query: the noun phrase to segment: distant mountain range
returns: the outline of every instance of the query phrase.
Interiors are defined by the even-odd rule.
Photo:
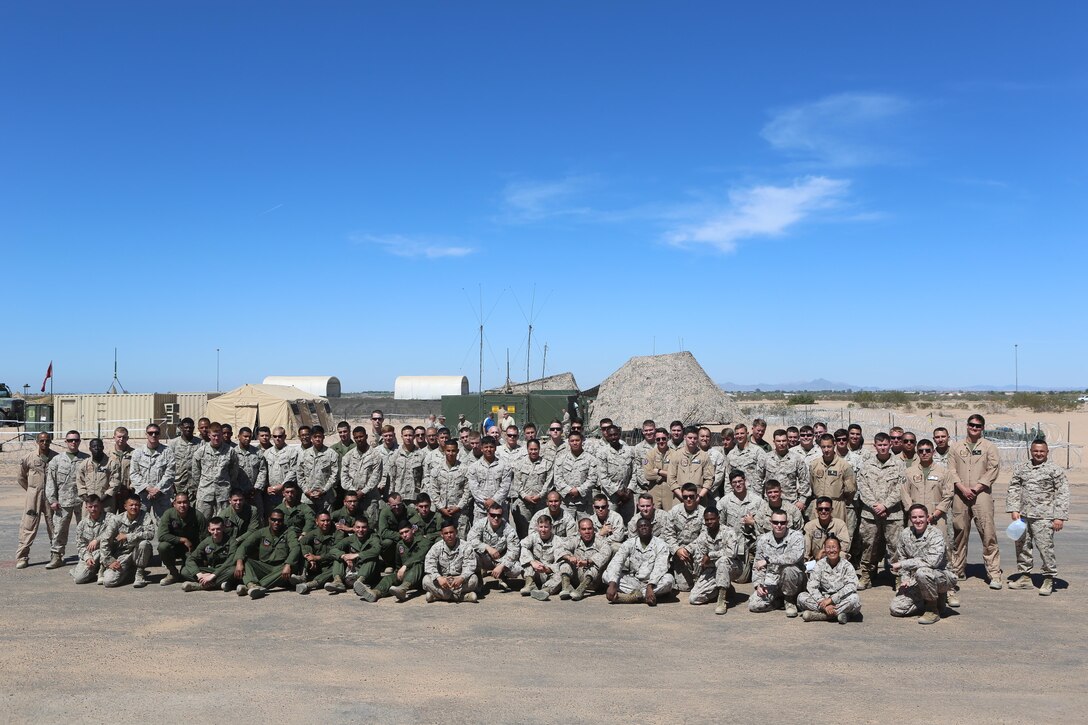
[[[856,392],[890,390],[915,391],[1010,392],[1018,388],[1012,385],[977,385],[962,387],[932,386],[924,385],[892,387],[881,387],[863,386],[820,378],[805,382],[742,384],[727,382],[718,383],[719,387],[728,392],[780,391],[785,392],[850,391]],[[1022,392],[1037,392],[1051,390],[1079,390],[1079,388],[1050,388],[1020,385],[1018,389]]]

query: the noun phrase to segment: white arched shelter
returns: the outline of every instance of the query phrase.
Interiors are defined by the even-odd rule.
[[[395,381],[394,392],[394,399],[401,400],[438,400],[444,395],[469,395],[469,384],[467,376],[398,376]]]

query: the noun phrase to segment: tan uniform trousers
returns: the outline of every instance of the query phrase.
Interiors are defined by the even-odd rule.
[[[961,581],[965,578],[969,538],[972,520],[978,530],[983,548],[983,558],[989,578],[1001,581],[1002,573],[1000,563],[1000,556],[994,519],[994,502],[991,492],[984,490],[978,494],[974,502],[969,504],[956,492],[953,497],[952,516],[954,539],[952,548],[951,569]]]
[[[35,538],[42,519],[44,517],[50,542],[54,539],[52,519],[52,512],[48,505],[43,488],[31,485],[26,492],[24,510],[20,525],[18,548],[16,554],[16,560],[28,558],[31,545]]]

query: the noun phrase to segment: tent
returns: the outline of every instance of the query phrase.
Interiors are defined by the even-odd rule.
[[[524,394],[539,391],[579,391],[578,385],[572,373],[567,372],[522,383],[512,383],[508,386],[492,389],[484,392],[495,394],[502,393]]]
[[[232,424],[236,432],[242,425],[254,429],[258,426],[265,425],[270,427],[283,426],[289,438],[296,438],[299,426],[321,424],[327,432],[332,430],[331,410],[327,399],[290,386],[246,384],[208,401],[205,416],[215,422]]]
[[[595,425],[600,418],[607,417],[626,430],[640,427],[644,419],[653,419],[663,428],[676,418],[688,425],[699,423],[726,423],[739,420],[739,412],[734,402],[715,384],[689,351],[670,354],[632,357],[618,370],[601,383],[586,423]]]

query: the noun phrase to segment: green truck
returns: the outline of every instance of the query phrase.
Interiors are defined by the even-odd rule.
[[[13,397],[11,389],[4,383],[0,383],[0,426],[4,427],[11,426],[22,426],[26,418],[25,400]]]

